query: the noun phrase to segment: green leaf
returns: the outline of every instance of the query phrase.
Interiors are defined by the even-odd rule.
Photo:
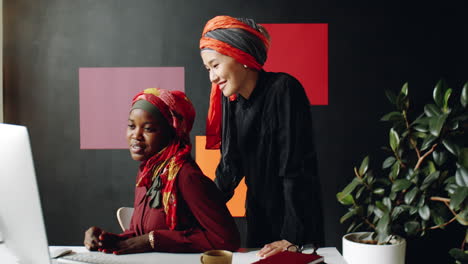
[[[388,211],[391,211],[392,209],[392,203],[390,198],[389,197],[385,197],[382,199],[382,203],[387,207]]]
[[[440,151],[435,150],[432,154],[434,162],[439,166],[441,166],[446,162],[447,158],[447,154],[444,150]]]
[[[396,104],[396,97],[395,93],[394,93],[390,90],[385,89],[385,93],[387,97],[390,102],[390,103],[395,104]]]
[[[432,136],[434,135],[430,135],[426,138],[425,138],[421,146],[421,149],[419,150],[423,151],[429,148],[432,144],[436,138],[436,137]]]
[[[425,133],[429,131],[428,124],[417,124],[413,126],[413,129],[419,132]]]
[[[391,156],[387,158],[386,159],[383,163],[382,168],[385,169],[390,167],[394,164],[396,160],[395,157]]]
[[[418,175],[419,171],[415,171],[411,168],[409,168],[405,176],[406,179],[411,180]]]
[[[412,203],[414,199],[419,192],[419,190],[416,185],[415,187],[405,194],[405,195],[404,199],[406,204],[408,204],[408,205]]]
[[[443,106],[443,100],[445,92],[447,88],[445,82],[442,80],[440,80],[436,85],[433,91],[433,97],[436,104],[440,108],[444,107]]]
[[[449,250],[449,254],[455,259],[459,261],[461,262],[459,263],[464,263],[468,262],[468,253],[458,248],[453,248]]]
[[[353,232],[353,228],[354,229],[356,225],[356,221],[354,220],[350,225],[347,230],[346,232],[349,233]]]
[[[376,203],[377,208],[383,212],[385,213],[388,212],[388,207],[383,204],[382,202],[378,201]]]
[[[370,217],[374,211],[375,207],[373,204],[369,204],[367,208],[367,215],[365,216]]]
[[[389,135],[390,139],[390,143],[391,149],[395,152],[396,152],[399,145],[400,140],[397,132],[392,128],[391,127]]]
[[[407,189],[411,186],[412,182],[406,179],[399,179],[395,181],[392,186],[392,190],[393,192],[397,192],[401,191],[405,189]]]
[[[468,224],[468,209],[465,209],[459,213],[456,217],[456,220],[462,225],[467,226]]]
[[[436,171],[435,163],[430,160],[428,160],[427,162],[427,166],[422,170],[427,174],[430,174]]]
[[[457,185],[465,187],[468,187],[468,169],[461,167],[459,167],[456,172],[455,175],[455,181]]]
[[[444,114],[434,117],[432,117],[429,122],[429,128],[430,132],[433,136],[438,137],[440,134],[442,128],[447,118],[448,114]]]
[[[465,83],[462,89],[461,95],[460,97],[460,101],[462,105],[462,106],[466,108],[467,107],[468,97],[468,82],[466,83]]]
[[[449,111],[448,103],[450,96],[452,92],[452,88],[451,90],[450,88],[446,90],[444,94],[443,106],[442,110],[443,108],[444,113],[448,113]]]
[[[438,171],[436,171],[430,174],[424,179],[422,184],[421,185],[421,190],[425,190],[426,189],[430,186],[432,182],[439,178],[440,172]]]
[[[468,168],[468,148],[463,148],[459,151],[459,155],[458,162],[462,167],[467,168]]]
[[[390,216],[388,212],[385,212],[378,222],[376,228],[377,235],[378,241],[380,244],[385,242],[387,237],[388,237],[390,229],[389,227],[390,221]]]
[[[420,124],[427,125],[428,123],[428,117],[423,113],[424,114],[419,114],[421,115],[417,117],[411,124],[411,125]]]
[[[443,113],[442,112],[440,109],[440,108],[433,104],[426,104],[424,108],[424,114],[425,112],[426,116],[431,117],[437,116]]]
[[[429,220],[430,216],[430,210],[428,206],[427,205],[423,205],[425,206],[419,208],[418,211],[418,212],[422,219],[426,221]]]
[[[385,193],[385,189],[381,188],[378,188],[374,190],[373,193],[377,195],[383,195]]]
[[[458,145],[455,144],[449,140],[446,139],[442,141],[443,144],[448,151],[457,157],[459,156],[460,151]]]
[[[425,205],[426,199],[425,195],[421,195],[419,201],[417,205],[419,207],[421,207]]]
[[[454,210],[458,210],[460,206],[466,198],[468,195],[468,187],[460,187],[456,189],[454,194],[451,196],[450,201],[450,207]]]
[[[391,217],[392,221],[395,221],[399,216],[400,215],[406,210],[401,206],[396,206],[392,212]]]
[[[361,222],[359,223],[350,231],[347,233],[356,232],[358,230],[359,230],[360,227],[364,225],[363,224],[365,223]]]
[[[366,156],[363,160],[361,164],[359,169],[359,173],[360,175],[364,175],[367,172],[368,168],[369,160],[369,156]]]
[[[356,199],[359,199],[363,192],[366,188],[365,186],[361,186],[357,192],[356,193]]]
[[[374,204],[376,205],[372,208],[374,209],[373,211],[374,215],[378,218],[382,218],[385,213],[388,213],[388,208],[380,201],[378,201]],[[376,222],[375,220],[374,222]]]
[[[401,93],[404,94],[406,97],[408,94],[408,84],[407,82],[402,86]]]
[[[342,192],[338,193],[337,196],[338,201],[342,200],[345,197],[351,193],[357,186],[361,184],[357,178],[353,178],[353,180],[344,188]]]
[[[452,120],[448,123],[447,127],[451,130],[454,131],[458,129],[459,127],[459,122],[456,120]]]
[[[418,207],[414,206],[410,206],[409,210],[409,214],[412,215],[416,214],[418,211]]]
[[[444,224],[445,223],[445,219],[440,215],[439,216],[440,212],[433,210],[431,215],[434,223],[436,224],[434,225],[440,226]]]
[[[420,225],[419,222],[413,221],[409,221],[404,224],[404,229],[406,233],[410,236],[413,236],[417,234],[419,229],[420,229]]]
[[[422,132],[413,132],[412,135],[414,138],[420,138],[424,139],[425,138],[428,136],[426,133]]]
[[[448,195],[452,195],[454,194],[456,190],[459,186],[456,184],[450,183],[452,184],[447,184],[445,188],[445,190],[450,194]]]
[[[358,210],[357,208],[353,208],[340,218],[340,223],[344,223],[344,222],[352,217],[357,214]]]
[[[393,167],[392,165],[392,169],[389,176],[392,180],[395,180],[397,178],[400,171],[400,166],[398,162],[396,163],[394,163]]]
[[[393,111],[383,116],[380,120],[383,121],[400,121],[405,119],[401,113],[402,112]]]
[[[340,191],[337,195],[337,198],[340,203],[344,205],[350,205],[354,204],[354,199],[352,195],[350,194],[347,195],[343,197],[342,198],[341,193]],[[338,199],[339,196],[342,199]]]

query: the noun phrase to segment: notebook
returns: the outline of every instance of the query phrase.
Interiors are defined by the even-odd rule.
[[[288,251],[284,251],[279,253],[252,263],[253,264],[282,264],[286,263],[291,264],[314,264],[323,263],[325,259],[321,256],[316,254],[307,254],[295,252]]]

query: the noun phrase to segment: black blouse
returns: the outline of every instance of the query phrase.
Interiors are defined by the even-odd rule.
[[[237,100],[231,102],[223,96],[223,113],[221,159],[216,171],[216,184],[225,195],[226,200],[230,199],[241,179],[245,176],[247,188],[246,214],[247,220],[247,247],[259,247],[271,242],[284,239],[296,244],[314,243],[323,244],[323,231],[319,181],[316,172],[316,156],[313,140],[312,121],[309,102],[302,86],[294,77],[284,73],[275,73],[262,71],[250,98],[246,99],[239,95]]]

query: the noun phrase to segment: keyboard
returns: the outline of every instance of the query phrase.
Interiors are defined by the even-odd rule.
[[[74,253],[61,257],[57,259],[57,263],[76,264],[84,263],[89,264],[126,264],[129,262],[121,260],[121,256],[111,254],[107,254],[99,252],[80,252],[78,253]]]

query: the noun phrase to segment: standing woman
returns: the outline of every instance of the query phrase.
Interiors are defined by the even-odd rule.
[[[246,216],[247,222],[247,247],[263,247],[258,254],[264,258],[286,249],[291,245],[303,245],[307,243],[323,245],[323,229],[319,179],[317,175],[316,160],[309,101],[301,84],[293,77],[285,73],[265,72],[262,68],[266,60],[269,46],[269,36],[265,29],[250,19],[233,18],[228,16],[217,16],[206,23],[200,42],[201,56],[212,84],[206,134],[207,138],[207,149],[221,148],[221,159],[216,171],[215,183],[225,195],[226,201],[232,197],[235,189],[244,176],[247,186]]]

